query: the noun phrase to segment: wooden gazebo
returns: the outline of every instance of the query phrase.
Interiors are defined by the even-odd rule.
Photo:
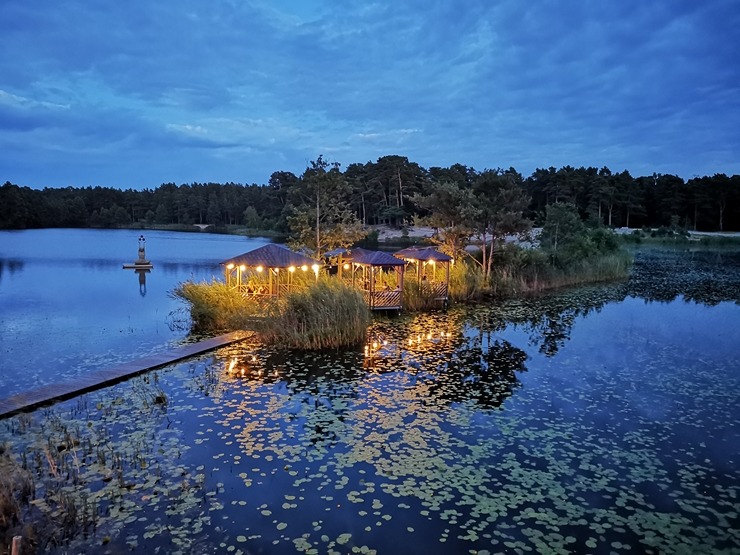
[[[433,299],[447,305],[449,298],[450,265],[454,258],[430,247],[410,247],[394,253],[394,256],[400,258],[409,263],[415,274],[417,281],[424,289],[428,290]]]
[[[405,261],[385,252],[355,248],[342,254],[341,259],[342,265],[346,264],[350,266],[352,284],[362,291],[363,296],[371,310],[401,310],[403,306],[403,286]]]
[[[287,292],[294,286],[294,276],[296,272],[307,273],[310,269],[317,277],[319,268],[317,261],[280,245],[274,244],[268,244],[248,252],[221,262],[224,267],[226,284],[231,287],[239,289],[245,296],[278,296]]]

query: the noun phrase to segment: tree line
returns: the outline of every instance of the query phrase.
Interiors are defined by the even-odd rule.
[[[163,184],[153,189],[138,190],[103,187],[33,189],[7,182],[0,187],[0,229],[60,227],[121,227],[133,225],[211,224],[219,228],[238,226],[298,235],[317,232],[324,220],[327,233],[332,229],[328,222],[343,222],[343,232],[356,233],[363,226],[384,224],[398,228],[423,222],[454,232],[457,220],[467,233],[486,235],[493,224],[505,230],[507,217],[519,212],[536,226],[543,223],[549,205],[564,203],[572,204],[583,221],[610,227],[669,227],[703,231],[740,231],[740,176],[719,174],[686,180],[674,175],[631,176],[628,171],[613,173],[609,168],[573,167],[538,169],[525,178],[513,168],[479,170],[460,164],[426,169],[402,156],[390,155],[368,163],[352,163],[344,169],[319,157],[300,176],[286,171],[275,171],[266,184],[213,183]],[[312,243],[320,252],[322,238],[318,233],[314,240],[304,236],[302,243]]]

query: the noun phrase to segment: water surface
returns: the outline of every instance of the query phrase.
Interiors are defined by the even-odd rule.
[[[368,334],[368,357],[363,349],[309,354],[266,347],[254,338],[37,412],[0,421],[0,436],[35,477],[37,487],[36,518],[58,523],[61,506],[76,508],[78,535],[45,546],[49,552],[281,553],[625,553],[740,553],[740,255],[733,253],[640,250],[629,282],[572,289],[540,297],[455,308],[445,312],[376,319]],[[51,453],[57,473],[51,472],[46,453]]]
[[[3,395],[17,393],[44,384],[60,382],[85,372],[142,356],[184,340],[188,331],[180,311],[185,305],[167,295],[180,282],[188,279],[208,280],[223,275],[219,262],[267,243],[267,239],[200,233],[182,233],[155,231],[144,231],[147,257],[154,265],[153,271],[144,274],[122,269],[122,264],[136,261],[140,230],[116,230],[44,229],[0,232],[0,389]]]

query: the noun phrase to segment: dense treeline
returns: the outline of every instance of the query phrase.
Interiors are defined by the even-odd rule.
[[[583,220],[615,227],[679,227],[691,230],[714,231],[740,231],[740,176],[716,175],[685,180],[673,175],[632,176],[627,172],[613,173],[607,168],[570,167],[538,169],[526,179],[512,168],[480,171],[460,164],[426,169],[402,156],[385,156],[374,162],[350,164],[343,172],[337,164],[328,164],[319,157],[322,171],[333,177],[335,192],[363,225],[386,224],[397,227],[409,225],[430,212],[418,199],[439,197],[445,185],[453,185],[456,191],[475,191],[503,179],[525,192],[528,203],[525,215],[536,224],[542,223],[548,205],[561,202],[574,204]],[[117,227],[133,225],[210,224],[220,227],[239,225],[251,228],[287,232],[297,204],[309,202],[310,180],[315,177],[317,167],[313,164],[301,177],[286,171],[275,171],[266,185],[225,183],[164,184],[153,190],[123,190],[105,187],[31,189],[6,182],[0,189],[0,228],[9,229],[56,227]]]

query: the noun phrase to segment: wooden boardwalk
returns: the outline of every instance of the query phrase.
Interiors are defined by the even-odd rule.
[[[204,340],[196,343],[184,345],[103,370],[97,371],[82,375],[67,383],[48,385],[6,398],[0,398],[0,419],[25,411],[34,409],[40,406],[71,398],[84,393],[105,387],[127,379],[131,377],[216,348],[244,340],[248,337],[248,333],[239,331]]]

